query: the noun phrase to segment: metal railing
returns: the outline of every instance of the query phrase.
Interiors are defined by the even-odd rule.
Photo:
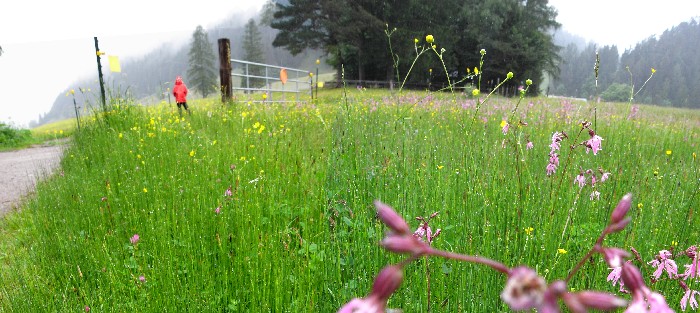
[[[309,71],[253,62],[241,60],[231,59],[231,74],[232,78],[236,77],[240,79],[238,86],[232,83],[232,90],[238,90],[246,93],[263,92],[267,94],[266,102],[286,102],[299,101],[300,94],[308,89],[309,94],[312,96],[313,85],[312,78]],[[283,69],[287,72],[288,79],[283,84],[280,74]],[[286,100],[286,93],[293,93],[295,96],[295,100]],[[276,99],[275,93],[281,94],[282,99]],[[256,82],[264,82],[264,85],[257,87]]]

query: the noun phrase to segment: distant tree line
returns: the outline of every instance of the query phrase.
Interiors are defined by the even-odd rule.
[[[287,48],[294,55],[308,48],[321,48],[329,55],[328,62],[339,72],[343,67],[346,79],[359,80],[396,80],[392,58],[385,29],[396,29],[392,36],[392,50],[399,58],[399,73],[406,73],[415,54],[414,38],[424,42],[426,34],[433,35],[438,50],[445,49],[444,58],[448,73],[460,76],[467,74],[467,70],[479,65],[480,50],[484,48],[487,52],[483,69],[482,88],[497,84],[510,70],[516,74],[513,85],[523,84],[527,78],[540,83],[544,74],[557,72],[558,47],[554,45],[551,32],[560,26],[556,21],[556,11],[544,0],[442,0],[437,3],[428,1],[318,0],[291,0],[284,4],[278,4],[271,26],[279,31],[273,42],[274,46]],[[433,55],[417,63],[409,80],[416,83],[421,82],[446,80],[445,75],[435,75],[444,72],[439,59]],[[440,70],[431,75],[430,69]]]
[[[651,68],[655,70],[653,77],[633,99],[634,103],[643,103],[672,106],[700,108],[700,60],[697,56],[700,46],[700,25],[696,19],[682,23],[666,31],[657,38],[651,37],[637,44],[634,48],[619,54],[616,46],[599,47],[594,44],[590,44],[581,50],[574,44],[567,45],[560,53],[559,73],[552,81],[549,92],[553,94],[587,98],[601,96],[604,100],[628,102],[632,94],[632,85],[635,91],[639,90],[651,74]],[[595,63],[597,50],[600,57],[600,66],[597,90],[593,68]]]

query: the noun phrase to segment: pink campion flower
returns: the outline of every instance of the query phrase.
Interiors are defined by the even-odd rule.
[[[622,266],[617,267],[611,268],[610,267],[611,271],[607,277],[607,281],[612,281],[612,286],[614,286],[618,284],[619,283],[621,290],[624,285],[624,281],[619,278],[621,278]]]
[[[583,172],[581,172],[581,173],[577,175],[574,182],[578,184],[580,188],[583,188],[586,184],[586,182],[585,177]]]
[[[661,250],[657,258],[647,263],[649,264],[657,270],[652,275],[657,281],[665,270],[668,275],[669,279],[674,278],[677,274],[678,269],[676,264],[674,260],[670,259],[673,255],[667,250]]]
[[[562,132],[554,132],[552,136],[551,144],[549,145],[551,149],[550,154],[560,149],[560,143],[564,138],[568,138],[566,134]]]
[[[225,196],[227,197],[231,197],[232,195],[232,190],[231,188],[233,187],[229,186],[225,192]]]
[[[145,283],[146,281],[146,279],[144,275],[140,275],[139,278],[138,278],[141,283]]]
[[[662,295],[651,291],[645,284],[642,275],[638,268],[630,263],[625,263],[622,268],[622,278],[625,284],[629,288],[632,293],[632,302],[625,312],[626,313],[635,313],[639,312],[643,313],[647,312],[662,313],[670,313],[674,312],[669,307]]]
[[[586,147],[586,153],[588,153],[590,149],[591,150],[592,150],[594,155],[597,155],[598,151],[602,150],[601,146],[603,138],[597,135],[592,135],[592,137],[588,140],[583,143]]]
[[[220,206],[215,209],[215,214],[218,214],[216,215],[220,214],[221,210],[221,207]]]
[[[591,201],[595,200],[599,200],[600,198],[600,192],[599,192],[596,190],[594,190],[590,195],[590,199]]]
[[[90,311],[90,307],[89,306],[85,306],[84,309],[85,312],[89,312]]]
[[[510,124],[506,122],[504,126],[502,128],[502,132],[505,136],[508,133]]]
[[[377,211],[377,215],[384,224],[397,234],[401,235],[405,235],[409,233],[410,229],[406,221],[399,215],[394,211],[392,207],[379,201],[380,200],[375,200],[374,203]]]
[[[603,182],[604,182],[610,178],[608,177],[612,174],[608,172],[602,172],[600,181]]]
[[[690,307],[694,310],[698,309],[698,303],[695,297],[700,294],[700,292],[696,290],[692,290],[686,287],[686,289],[684,295],[681,300],[680,304],[683,311],[685,311],[688,303],[690,303]]]
[[[552,174],[556,172],[556,165],[552,163],[549,163],[546,168],[546,170],[547,176],[551,176]]]
[[[403,278],[402,268],[398,265],[392,265],[384,268],[376,277],[370,294],[364,298],[355,298],[339,309],[338,313],[384,313],[388,299],[398,288],[402,282]]]
[[[680,275],[684,280],[688,278],[696,278],[700,277],[700,273],[698,269],[700,266],[700,260],[699,255],[697,252],[697,246],[692,246],[685,250],[687,256],[691,259],[691,263],[685,265],[685,269],[684,273]]]
[[[527,144],[526,145],[526,150],[529,150],[534,148],[534,144],[530,141],[528,140]]]
[[[559,166],[559,161],[558,154],[554,153],[552,153],[551,155],[550,153],[550,158],[549,162],[554,165]]]
[[[513,310],[517,311],[524,310],[528,310],[539,307],[543,303],[545,294],[547,287],[546,281],[541,277],[532,269],[524,266],[512,268],[508,274],[508,279],[505,287],[500,296],[503,301]]]
[[[130,242],[135,245],[136,244],[137,244],[140,239],[140,236],[138,234],[135,234],[130,238]]]

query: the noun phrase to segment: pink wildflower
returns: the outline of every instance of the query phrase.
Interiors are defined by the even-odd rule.
[[[218,214],[216,215],[220,214],[221,208],[220,206],[215,209],[215,214]]]
[[[574,182],[578,184],[580,188],[583,188],[586,184],[585,177],[583,172],[581,172],[581,173],[577,175]]]
[[[690,303],[690,307],[694,310],[698,309],[698,303],[695,297],[700,294],[700,292],[696,290],[692,290],[686,287],[685,293],[681,300],[680,304],[683,311],[685,311],[688,303]]]
[[[528,140],[527,144],[526,145],[526,149],[529,150],[534,148],[534,144],[530,141]]]
[[[547,176],[551,176],[556,170],[556,165],[552,163],[549,163],[546,168],[546,170]]]
[[[232,196],[232,190],[230,185],[225,192],[225,196],[230,197]]]
[[[140,239],[140,236],[138,234],[135,234],[130,238],[130,242],[135,245],[136,244],[137,244]]]
[[[142,283],[145,283],[146,281],[146,279],[144,275],[140,275],[139,277],[139,281]]]
[[[612,281],[612,285],[614,286],[618,284],[619,281],[621,287],[622,286],[624,285],[624,281],[620,280],[621,276],[622,268],[622,266],[620,266],[618,267],[611,268],[611,271],[607,277],[607,281]]]
[[[630,263],[625,263],[622,268],[622,278],[625,284],[632,291],[632,302],[625,312],[626,313],[648,312],[661,313],[672,313],[673,311],[668,306],[664,297],[660,294],[652,291],[645,285],[640,270]]]
[[[402,235],[408,234],[410,232],[410,228],[404,219],[394,211],[392,207],[377,200],[374,202],[377,212],[377,216],[381,219],[384,224],[397,234]]]
[[[690,246],[686,251],[686,255],[691,258],[691,263],[685,265],[685,272],[679,276],[683,278],[684,280],[688,278],[696,278],[700,277],[700,272],[697,270],[700,266],[700,260],[699,255],[697,252],[697,246]]]
[[[668,275],[669,279],[674,278],[677,274],[678,269],[676,264],[674,260],[669,258],[673,255],[667,250],[661,250],[657,258],[647,263],[656,269],[652,276],[653,276],[655,280],[658,280],[664,271],[666,271]]]
[[[552,154],[550,154],[550,163],[555,165],[557,166],[559,165],[559,161],[558,154],[554,153]]]
[[[90,307],[86,305],[84,308],[85,313],[86,312],[89,312],[90,311]]]
[[[602,150],[601,145],[603,139],[600,136],[596,135],[592,135],[591,139],[588,140],[583,143],[586,147],[586,152],[587,154],[589,150],[592,150],[594,155],[597,155],[598,151]]]
[[[339,309],[338,313],[381,313],[385,312],[387,302],[389,298],[398,288],[402,282],[403,278],[403,275],[401,267],[397,265],[392,265],[384,268],[376,277],[370,294],[365,298],[355,298]]]
[[[517,311],[524,310],[528,310],[539,307],[543,302],[547,285],[544,279],[538,275],[534,270],[523,266],[514,268],[510,271],[506,285],[501,295],[501,299],[513,310]]]
[[[502,132],[505,136],[508,132],[510,124],[506,122],[504,126],[502,128]]]

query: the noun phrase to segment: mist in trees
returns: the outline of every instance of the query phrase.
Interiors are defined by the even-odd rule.
[[[261,34],[254,19],[250,19],[246,24],[244,28],[244,32],[242,44],[243,48],[243,60],[256,63],[265,63],[265,57],[263,51]],[[261,78],[253,78],[255,77],[241,80],[241,87],[246,88],[258,88],[265,85],[265,79]],[[262,77],[266,76],[265,69],[263,66],[248,64],[245,68],[247,71],[247,75]]]
[[[188,55],[189,59],[189,67],[187,71],[187,77],[189,84],[194,90],[199,92],[204,97],[214,93],[218,90],[216,63],[216,56],[213,49],[213,45],[209,39],[207,32],[201,26],[197,26],[192,38]]]
[[[625,102],[629,101],[632,94],[645,87],[634,97],[633,102],[669,106],[700,108],[700,59],[695,55],[700,47],[700,25],[695,18],[667,30],[658,37],[651,37],[639,43],[635,47],[620,54],[615,46],[599,47],[592,43],[581,50],[574,44],[566,45],[560,52],[559,72],[552,80],[550,87],[551,94],[585,98],[593,98],[600,95],[603,100]],[[593,67],[595,63],[597,51],[600,58],[600,66],[597,89],[596,89]],[[651,80],[652,68],[655,72]]]

